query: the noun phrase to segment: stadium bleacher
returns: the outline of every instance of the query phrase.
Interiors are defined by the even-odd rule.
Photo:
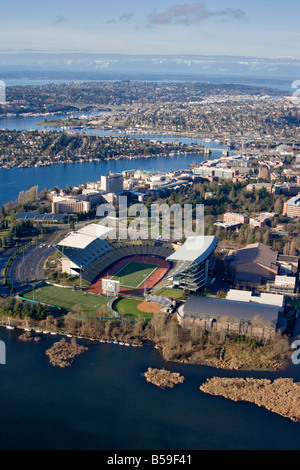
[[[140,241],[134,242],[129,241],[127,242],[118,242],[111,244],[112,249],[108,252],[104,254],[99,258],[96,259],[83,270],[82,276],[84,280],[90,283],[94,282],[97,277],[105,272],[110,266],[123,258],[135,256],[149,256],[165,258],[171,254],[174,250],[171,243],[167,243],[150,241],[144,242]]]

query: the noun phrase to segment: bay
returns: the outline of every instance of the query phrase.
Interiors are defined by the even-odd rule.
[[[0,185],[1,189],[0,198],[0,206],[9,201],[15,201],[18,197],[19,191],[28,189],[38,184],[39,191],[45,188],[52,189],[56,184],[59,188],[64,189],[68,185],[72,187],[85,182],[99,180],[102,175],[112,172],[119,172],[130,169],[141,169],[155,171],[167,171],[186,168],[194,162],[199,163],[205,159],[201,156],[191,154],[187,156],[180,156],[156,158],[154,157],[148,158],[128,159],[92,162],[87,162],[75,164],[63,164],[44,167],[18,168],[13,168],[9,170],[4,169],[0,169]]]
[[[39,343],[21,343],[17,338],[21,330],[10,331],[0,328],[0,339],[6,342],[6,365],[0,365],[0,398],[1,402],[0,449],[16,449],[53,450],[57,449],[139,450],[298,450],[300,446],[300,425],[252,404],[243,402],[236,403],[221,397],[213,397],[200,392],[199,387],[206,379],[216,375],[230,377],[240,376],[262,378],[292,377],[300,381],[300,368],[292,364],[283,372],[251,372],[223,371],[208,367],[164,362],[156,349],[151,346],[136,348],[88,342],[88,351],[77,358],[70,368],[61,369],[51,366],[44,352],[57,340],[45,335]],[[185,382],[170,390],[163,390],[147,383],[141,375],[149,367],[164,367],[169,370],[179,372],[185,376]]]
[[[203,162],[205,158],[198,154],[189,154],[160,157],[138,158],[91,162],[72,164],[62,164],[40,167],[0,169],[0,208],[5,202],[17,200],[20,190],[27,190],[33,186],[38,185],[39,190],[50,189],[57,186],[63,189],[68,185],[72,187],[85,182],[99,180],[102,175],[110,172],[119,172],[130,169],[141,169],[155,171],[167,172],[171,170],[188,168],[190,164]],[[87,129],[84,133],[102,136],[115,137],[125,136],[140,139],[154,139],[158,141],[179,141],[186,144],[197,143],[202,143],[202,138],[181,137],[172,135],[124,133],[109,131]],[[0,118],[0,129],[17,130],[17,131],[42,129],[38,124],[45,119],[40,116],[17,116]],[[213,151],[210,158],[218,158],[226,147],[214,142],[203,142],[204,146],[219,149],[221,151]],[[64,114],[55,114],[47,119],[55,117],[62,119],[70,115]],[[44,127],[52,132],[60,128]],[[71,113],[75,117],[82,113]]]

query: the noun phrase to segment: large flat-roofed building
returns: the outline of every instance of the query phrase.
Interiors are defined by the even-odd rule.
[[[100,191],[91,190],[83,189],[82,194],[77,196],[61,195],[54,195],[52,199],[52,212],[60,214],[85,213],[90,211],[94,207],[98,204],[104,201],[103,197],[103,193]]]
[[[85,213],[91,211],[91,203],[87,200],[82,200],[81,198],[61,196],[54,196],[52,202],[52,212],[59,214],[66,214]]]
[[[227,292],[226,299],[229,300],[241,302],[250,302],[267,305],[272,305],[278,307],[282,310],[284,309],[285,301],[284,295],[280,294],[275,294],[267,293],[263,292],[255,295],[252,291],[248,291],[235,289],[231,289]]]
[[[223,222],[234,222],[240,224],[247,224],[249,221],[249,217],[243,214],[236,213],[230,212],[228,212],[223,215]]]
[[[110,173],[107,175],[102,175],[101,178],[101,189],[107,193],[114,193],[118,194],[123,192],[123,174],[115,173]]]
[[[69,234],[56,245],[56,249],[62,254],[62,271],[68,274],[77,275],[81,274],[89,265],[102,255],[112,250],[113,248],[111,244],[106,240],[112,229],[98,224],[89,224],[83,228]]]
[[[298,195],[290,199],[284,203],[283,214],[285,216],[293,218],[300,217],[300,192]]]
[[[278,268],[277,261],[278,253],[265,244],[259,243],[250,244],[243,248],[238,250],[234,255],[232,261],[230,262],[229,269],[233,275],[235,281],[242,284],[258,284],[263,281],[274,280],[278,272]]]
[[[195,322],[207,330],[214,329],[218,331],[223,330],[241,335],[251,335],[268,338],[272,338],[278,329],[285,325],[284,318],[280,313],[280,307],[272,305],[260,304],[249,302],[203,297],[191,295],[183,305],[178,310],[178,319],[179,323],[187,327],[191,326]]]
[[[295,276],[278,275],[277,277],[276,275],[274,282],[270,282],[269,284],[269,288],[270,292],[279,293],[286,295],[290,295],[295,293],[296,288],[297,284],[297,280]]]
[[[173,287],[176,287],[193,292],[197,292],[201,288],[207,284],[213,271],[214,263],[214,259],[213,254],[218,242],[217,236],[199,236],[197,237],[188,237],[185,243],[171,255],[166,259],[176,265],[169,278]]]

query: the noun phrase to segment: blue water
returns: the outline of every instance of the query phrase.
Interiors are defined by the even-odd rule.
[[[163,362],[157,350],[152,347],[135,348],[89,342],[87,352],[77,358],[71,367],[62,369],[51,366],[45,352],[57,339],[43,337],[40,343],[22,343],[17,340],[20,330],[8,331],[0,327],[0,338],[6,342],[7,365],[0,365],[0,392],[1,408],[0,431],[0,449],[75,449],[162,450],[281,449],[300,449],[300,425],[249,403],[236,403],[220,397],[212,397],[201,392],[198,387],[209,378],[215,375],[232,377],[245,376],[275,378],[281,376],[300,378],[300,366],[291,366],[285,372],[269,373],[258,372],[252,373],[228,372],[206,367]],[[146,382],[140,374],[146,371],[148,367],[161,367],[181,373],[186,381],[171,390],[162,390]]]
[[[38,184],[39,191],[46,188],[51,189],[56,185],[63,189],[68,185],[71,187],[89,181],[95,181],[100,179],[101,174],[106,174],[110,171],[115,172],[119,172],[129,169],[142,169],[153,171],[170,171],[170,169],[178,169],[187,168],[194,162],[199,163],[204,160],[203,156],[190,154],[171,157],[155,158],[156,157],[147,158],[115,160],[72,164],[64,164],[42,167],[4,169],[0,169],[0,206],[8,201],[15,201],[21,190],[26,190]],[[0,118],[0,129],[18,130],[41,129],[38,123],[44,120],[44,117],[38,116],[14,117]],[[180,141],[186,144],[194,143],[198,144],[203,141],[199,138],[180,138],[177,136],[155,135],[138,135],[134,134],[129,136],[135,138],[150,139],[154,139],[162,141]],[[85,130],[89,134],[95,134],[101,136],[119,136],[126,135],[121,133],[99,130]],[[227,148],[212,142],[208,143],[204,142],[205,146],[222,149]],[[213,150],[211,158],[219,158],[220,152]],[[68,115],[59,113],[58,117],[63,118]],[[47,129],[54,131],[54,127],[48,127]]]
[[[29,189],[37,184],[40,191],[46,188],[51,189],[56,185],[63,189],[68,185],[72,187],[85,182],[99,180],[102,174],[108,174],[109,171],[118,172],[128,169],[138,169],[142,168],[146,170],[165,171],[172,169],[188,168],[188,165],[194,162],[199,163],[205,159],[198,155],[190,155],[188,156],[179,156],[159,158],[122,159],[123,160],[91,162],[74,164],[64,164],[45,167],[19,168],[15,168],[8,170],[0,169],[0,185],[1,189],[0,198],[0,206],[9,201],[15,201],[20,191]]]

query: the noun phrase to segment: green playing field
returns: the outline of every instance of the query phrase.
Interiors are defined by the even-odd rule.
[[[53,305],[57,307],[62,307],[68,311],[72,310],[74,305],[79,304],[84,312],[88,314],[94,314],[98,310],[100,306],[107,303],[107,297],[96,295],[78,290],[67,289],[49,285],[45,285],[24,294],[23,297],[29,300],[33,300],[37,302],[45,303],[49,305]]]
[[[140,287],[156,270],[159,266],[155,264],[134,261],[130,261],[125,265],[115,274],[110,279],[120,281],[120,286],[127,288],[133,288],[135,289]]]

